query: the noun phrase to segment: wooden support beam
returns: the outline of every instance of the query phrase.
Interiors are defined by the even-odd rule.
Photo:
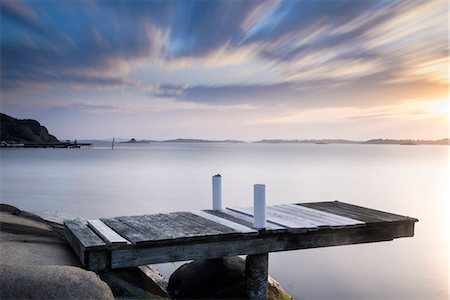
[[[313,248],[384,241],[388,241],[394,238],[393,233],[395,229],[396,225],[378,225],[362,227],[339,229],[341,230],[328,229],[300,234],[284,233],[286,234],[270,234],[253,237],[249,239],[243,237],[235,240],[212,241],[208,241],[193,243],[181,243],[177,244],[148,247],[128,246],[122,249],[112,250],[111,255],[111,269],[159,263],[200,259],[208,259],[229,256],[256,254],[271,252]],[[409,227],[414,226],[414,223],[409,223]]]
[[[268,299],[268,253],[264,253],[262,254],[248,255],[246,259],[245,267],[246,283],[246,289],[248,299],[262,300]]]

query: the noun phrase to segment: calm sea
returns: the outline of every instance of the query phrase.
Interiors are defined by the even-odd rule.
[[[257,183],[267,184],[267,204],[338,200],[418,218],[415,236],[388,242],[304,250],[270,254],[270,274],[276,279],[297,299],[443,299],[448,299],[448,284],[449,196],[447,182],[449,178],[448,147],[440,146],[276,144],[218,144],[155,143],[151,144],[117,144],[114,151],[101,144],[92,149],[1,149],[1,202],[14,205],[22,209],[51,216],[71,215],[88,218],[203,209],[211,208],[211,176],[217,173],[222,174],[224,203],[229,206],[252,206],[252,184]],[[159,265],[164,274],[169,275],[178,264]]]

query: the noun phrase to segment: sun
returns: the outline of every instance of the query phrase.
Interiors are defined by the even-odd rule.
[[[440,99],[424,101],[417,102],[416,105],[421,109],[425,111],[430,115],[435,116],[449,116],[449,109],[450,103],[449,99],[445,98],[441,98],[443,99]]]
[[[449,113],[449,109],[450,101],[447,99],[439,99],[439,100],[432,102],[429,109],[437,114],[443,114],[448,115]]]

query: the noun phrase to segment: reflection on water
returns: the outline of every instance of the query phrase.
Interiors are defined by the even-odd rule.
[[[252,183],[267,183],[267,204],[336,200],[417,217],[415,237],[388,242],[276,253],[270,254],[270,272],[296,299],[447,299],[448,285],[448,146],[347,145],[197,144],[157,144],[118,145],[114,151],[105,148],[61,150],[55,149],[1,149],[1,201],[35,212],[59,211],[88,218],[210,208],[211,204],[211,175],[218,173],[223,174],[223,192],[225,205],[251,206],[252,201]],[[166,264],[160,267],[168,275],[177,264]]]

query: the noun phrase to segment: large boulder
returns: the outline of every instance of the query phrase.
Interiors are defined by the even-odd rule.
[[[20,210],[10,205],[0,204],[0,242],[1,246],[0,257],[0,299],[114,299],[111,289],[96,273],[80,268],[78,260],[62,237],[63,226],[55,223],[44,220],[38,216]]]
[[[0,204],[0,299],[111,299],[116,298],[145,299],[167,299],[168,297],[165,291],[164,279],[155,269],[145,266],[140,267],[109,271],[98,276],[93,272],[82,269],[79,261],[64,238],[63,225],[45,220],[38,216],[21,210],[13,206],[5,204]]]
[[[194,261],[183,265],[174,272],[169,280],[168,290],[174,298],[181,299],[246,299],[245,278],[245,260],[239,257],[227,257],[218,259]],[[283,289],[280,284],[269,276],[269,299],[281,299],[286,300],[293,299]]]
[[[3,299],[114,299],[113,293],[106,283],[99,278],[94,272],[87,271],[77,267],[67,266],[50,266],[0,265],[0,298]]]

